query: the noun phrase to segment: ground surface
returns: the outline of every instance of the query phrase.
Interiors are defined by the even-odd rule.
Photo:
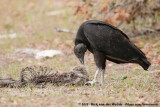
[[[5,0],[0,0],[0,34],[9,34],[16,33],[17,37],[13,38],[0,38],[0,77],[11,77],[17,79],[19,78],[19,75],[22,68],[31,65],[36,65],[47,66],[52,68],[56,71],[62,72],[67,72],[75,66],[80,65],[79,61],[75,56],[73,52],[75,34],[57,32],[53,27],[65,28],[74,31],[76,31],[81,22],[83,22],[82,18],[78,16],[73,15],[75,8],[76,1],[72,1],[68,2],[64,0],[65,1],[47,0],[42,1],[34,0],[11,0],[13,1]],[[92,87],[88,86],[49,86],[43,89],[37,88],[30,89],[29,87],[23,88],[0,88],[0,103],[1,107],[12,106],[32,106],[36,107],[40,106],[44,107],[46,106],[50,107],[57,106],[70,106],[68,107],[82,106],[82,103],[86,104],[95,103],[100,103],[104,104],[109,103],[122,103],[124,107],[124,103],[137,104],[143,104],[141,103],[150,104],[160,104],[160,54],[160,48],[159,36],[153,36],[147,35],[147,36],[131,38],[131,42],[132,41],[145,52],[152,64],[148,71],[144,71],[141,67],[135,64],[130,64],[118,65],[108,61],[105,74],[105,84],[103,87],[97,86]],[[40,61],[35,59],[31,56],[27,56],[26,54],[15,54],[16,50],[23,48],[31,48],[44,50],[45,49],[54,49],[61,50],[66,54],[63,56],[57,56],[53,58]],[[88,51],[85,57],[85,65],[90,75],[90,79],[94,79],[93,78],[96,68],[93,57]]]

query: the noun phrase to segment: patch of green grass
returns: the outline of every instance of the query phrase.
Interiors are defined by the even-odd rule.
[[[10,64],[9,66],[8,64],[8,71],[9,71],[12,78],[18,78],[20,76],[16,74],[18,73],[17,72],[19,69],[17,65]]]
[[[158,47],[157,51],[158,49],[158,53],[160,53],[160,47]]]
[[[6,24],[4,26],[6,30],[7,28],[8,32],[12,27],[12,25],[10,24]]]

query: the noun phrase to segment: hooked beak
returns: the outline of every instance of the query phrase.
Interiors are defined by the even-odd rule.
[[[83,63],[84,65],[84,55],[83,57],[79,59],[82,65]]]

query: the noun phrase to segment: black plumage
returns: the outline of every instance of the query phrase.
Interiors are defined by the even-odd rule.
[[[95,62],[98,68],[102,71],[104,71],[105,67],[106,60],[108,60],[114,62],[118,64],[123,63],[136,63],[143,67],[144,70],[147,70],[150,65],[150,63],[147,59],[144,53],[131,42],[126,34],[122,32],[122,31],[111,25],[101,21],[92,20],[84,22],[79,28],[75,39],[75,45],[74,50],[75,54],[79,59],[82,62],[80,63],[84,63],[84,55],[87,49],[94,55]],[[96,74],[95,77],[96,79]]]

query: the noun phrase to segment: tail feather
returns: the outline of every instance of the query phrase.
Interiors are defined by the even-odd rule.
[[[140,58],[139,63],[143,68],[145,70],[147,70],[151,64],[146,58]]]

